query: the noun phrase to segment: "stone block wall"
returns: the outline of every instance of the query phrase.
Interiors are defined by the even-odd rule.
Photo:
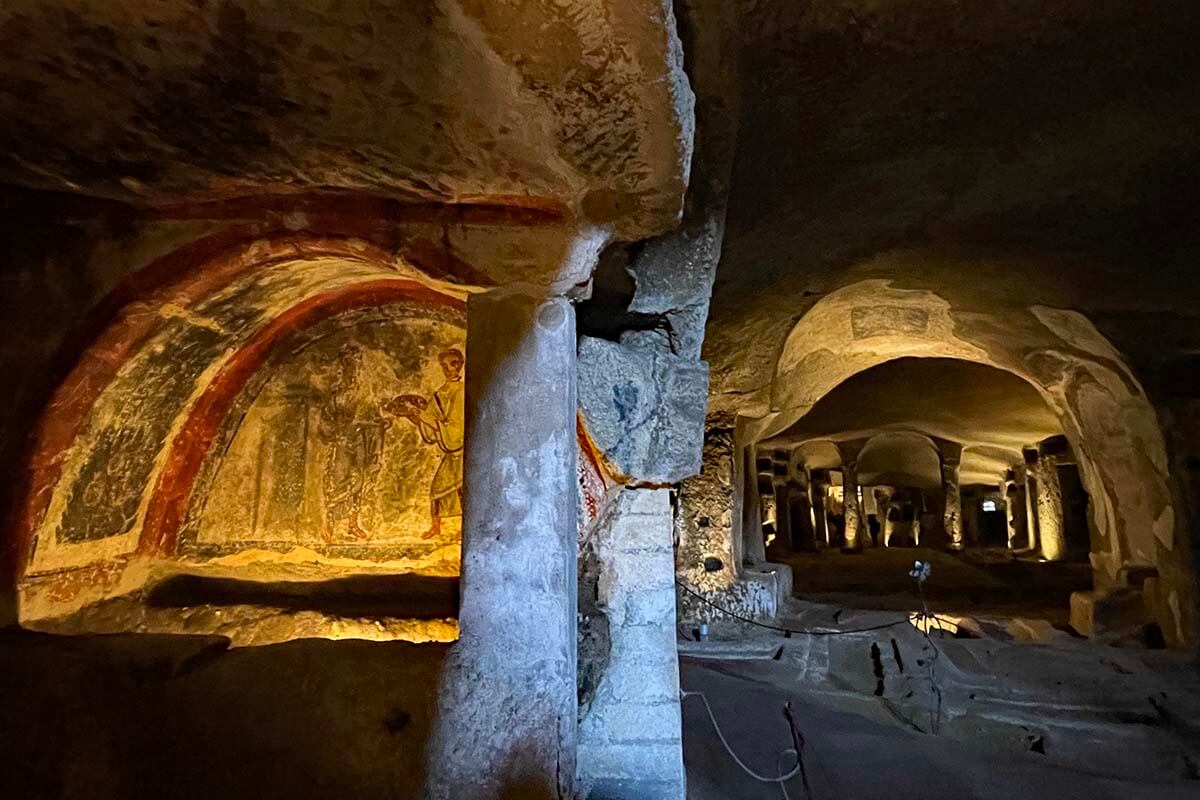
[[[718,416],[710,419],[704,442],[702,470],[700,474],[682,481],[679,487],[674,526],[678,542],[675,557],[675,572],[687,589],[679,588],[677,594],[680,623],[732,621],[732,617],[717,609],[724,609],[740,616],[758,620],[770,620],[777,616],[780,598],[790,595],[791,578],[786,566],[770,564],[749,567],[742,563],[734,526],[734,432],[727,419]]]
[[[617,499],[612,513],[596,532],[595,547],[599,562],[597,603],[607,616],[611,635],[611,654],[580,727],[578,761],[581,795],[588,800],[683,800],[685,791],[681,744],[678,661],[676,647],[674,574],[669,489],[627,489]]]

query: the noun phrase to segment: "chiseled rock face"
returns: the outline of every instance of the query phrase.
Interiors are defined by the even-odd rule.
[[[623,344],[590,337],[581,337],[579,345],[578,380],[579,403],[591,436],[613,468],[633,482],[663,484],[677,481],[700,471],[707,392],[707,364],[668,353],[661,348]]]
[[[781,0],[745,0],[738,4],[740,122],[726,237],[705,343],[716,403],[744,412],[765,383],[790,326],[821,296],[865,277],[884,277],[985,309],[1038,304],[1084,312],[1140,309],[1160,325],[1165,313],[1192,313],[1196,297],[1182,288],[1195,265],[1196,228],[1174,222],[1189,214],[1200,167],[1194,133],[1200,62],[1184,19],[1195,20],[1195,3],[1165,0],[1143,7],[1115,1],[1023,0],[949,4],[940,0],[829,0],[817,4]],[[981,258],[968,265],[947,256],[964,251],[1015,257],[1006,260]],[[927,257],[907,260],[886,255],[914,247],[929,248]],[[1074,258],[1059,264],[1035,256],[1069,252]],[[1159,352],[1164,337],[1150,336]]]
[[[88,193],[153,204],[314,188],[352,190],[419,200],[517,202],[557,206],[635,239],[667,229],[679,215],[691,155],[692,103],[670,1],[640,0],[634,2],[433,0],[425,2],[315,0],[287,5],[240,0],[98,3],[13,0],[0,9],[0,40],[7,90],[0,95],[0,180],[27,186]]]

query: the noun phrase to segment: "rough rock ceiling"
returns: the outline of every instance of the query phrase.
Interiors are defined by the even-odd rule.
[[[705,346],[715,390],[736,397],[769,381],[774,356],[792,323],[823,294],[862,277],[892,277],[899,285],[931,289],[969,308],[1043,305],[1076,309],[1097,316],[1159,311],[1192,314],[1200,289],[1190,276],[1200,245],[1200,136],[1200,53],[1193,41],[1200,24],[1200,4],[1187,0],[1140,4],[1119,0],[823,0],[747,0],[742,18],[741,121],[726,236]],[[892,252],[920,248],[928,258],[892,257]]]
[[[595,2],[579,0],[128,0],[115,2],[12,0],[0,6],[0,182],[156,204],[232,195],[318,189],[355,190],[396,197],[441,201],[495,200],[560,206],[634,237],[669,227],[679,213],[690,155],[692,95],[687,85],[669,1]]]
[[[764,447],[791,446],[812,440],[843,441],[866,438],[888,431],[913,431],[965,444],[961,478],[966,483],[995,483],[1004,469],[1021,459],[1021,448],[1062,432],[1058,419],[1031,385],[1008,372],[963,361],[937,358],[905,358],[891,361],[853,376],[819,401],[812,410],[782,435],[766,442]]]

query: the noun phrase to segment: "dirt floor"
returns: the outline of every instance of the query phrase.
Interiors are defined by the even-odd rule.
[[[1052,644],[1021,642],[1009,637],[956,638],[935,633],[928,638],[899,613],[795,603],[784,623],[789,628],[819,631],[823,635],[785,635],[732,623],[716,628],[714,641],[680,643],[682,689],[705,694],[730,745],[761,776],[777,775],[795,763],[783,751],[793,739],[782,709],[790,701],[803,740],[809,793],[798,776],[786,783],[786,796],[778,784],[755,781],[736,765],[717,736],[699,697],[684,699],[683,724],[689,800],[752,800],[778,798],[822,800],[955,800],[1033,798],[1096,800],[1200,797],[1200,668],[1193,658],[1172,652],[1104,647],[1063,635]]]
[[[683,731],[689,800],[873,800],[956,800],[1030,798],[1101,800],[1200,798],[1200,664],[1174,652],[1102,647],[1064,635],[1048,645],[989,635],[972,638],[925,636],[903,613],[797,603],[781,619],[788,628],[817,632],[789,636],[733,623],[714,629],[714,641],[680,642],[681,688],[704,693],[733,750],[764,777],[788,768],[792,735],[782,709],[789,701],[803,739],[809,792],[797,776],[783,788],[745,776],[720,743],[700,697],[683,700]],[[0,775],[0,798],[123,800],[142,798],[399,798],[419,796],[424,742],[431,718],[445,645],[312,640],[234,649],[221,637],[135,635],[69,636],[0,631],[0,744],[9,758]]]

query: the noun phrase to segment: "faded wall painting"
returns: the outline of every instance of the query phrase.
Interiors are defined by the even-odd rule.
[[[90,409],[62,464],[60,476],[38,530],[31,556],[33,569],[56,569],[130,551],[136,545],[149,493],[153,488],[162,452],[171,443],[179,415],[211,375],[211,368],[284,310],[324,291],[378,274],[378,267],[337,259],[306,260],[302,271],[290,263],[280,263],[231,284],[183,309],[171,307],[151,336],[131,355]],[[104,360],[114,354],[102,352],[91,357]]]
[[[463,378],[465,333],[460,314],[447,309],[396,305],[349,312],[317,326],[270,359],[247,386],[224,424],[195,485],[180,542],[182,552],[204,557],[255,548],[280,552],[303,546],[326,555],[375,559],[422,557],[461,540],[463,471]]]

